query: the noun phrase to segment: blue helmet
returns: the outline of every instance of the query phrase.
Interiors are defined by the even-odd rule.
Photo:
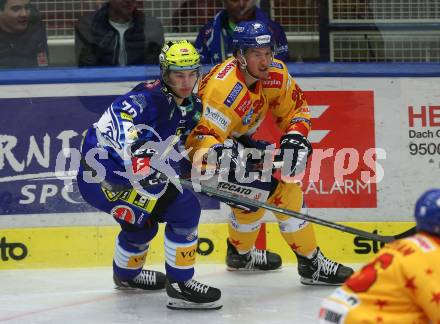
[[[416,203],[415,210],[415,217],[417,225],[417,229],[438,235],[440,235],[440,189],[431,189],[423,194]]]
[[[242,21],[235,27],[232,38],[233,38],[233,51],[241,50],[243,51],[249,48],[257,48],[270,46],[273,49],[272,35],[267,26],[262,22],[258,20],[253,20],[249,21]]]

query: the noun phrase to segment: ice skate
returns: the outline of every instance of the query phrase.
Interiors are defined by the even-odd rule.
[[[157,271],[147,270],[142,270],[136,277],[131,280],[122,280],[117,277],[116,274],[113,274],[113,280],[115,284],[117,289],[126,290],[136,289],[149,290],[157,290],[165,288],[166,276],[162,273]]]
[[[192,309],[201,310],[214,310],[219,309],[223,306],[219,302],[221,295],[221,291],[218,289],[199,282],[193,279],[191,279],[183,282],[167,281],[166,288],[168,299],[167,307],[171,309],[194,310]]]
[[[230,243],[229,239],[227,239],[227,250],[226,263],[228,267],[228,270],[245,270],[249,271],[262,270],[264,271],[277,269],[281,267],[282,263],[281,257],[277,254],[266,250],[262,250],[254,248],[246,254],[239,254],[235,247]]]
[[[344,283],[347,278],[353,273],[353,269],[331,260],[325,257],[320,250],[318,246],[315,253],[315,255],[310,259],[297,254],[298,262],[298,272],[301,277],[301,283],[307,285],[340,285]]]

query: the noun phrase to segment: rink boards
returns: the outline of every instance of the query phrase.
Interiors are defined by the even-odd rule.
[[[115,226],[83,226],[79,227],[27,228],[2,230],[0,245],[0,269],[50,268],[55,267],[84,267],[107,266],[112,264],[114,241],[119,229]],[[376,254],[382,245],[378,242],[339,232],[334,230],[316,226],[318,244],[329,258],[346,263],[364,263]],[[226,253],[227,224],[201,224],[199,230],[199,241],[197,262],[204,263],[223,263]],[[279,233],[278,225],[274,223],[267,223],[257,242],[258,247],[267,248],[280,254],[285,263],[296,262],[296,258]],[[403,232],[413,226],[411,222],[369,223],[361,223],[342,223],[347,225],[372,232],[376,231],[384,235],[391,235]],[[147,264],[160,264],[164,262],[163,228],[162,224],[158,234],[152,242],[148,255]]]
[[[404,222],[412,221],[413,205],[418,196],[425,190],[439,185],[440,165],[440,95],[438,91],[438,77],[399,77],[397,72],[393,77],[296,77],[304,92],[311,109],[313,128],[310,138],[314,147],[314,153],[307,172],[298,179],[302,184],[310,214],[333,221],[354,222],[356,227],[377,229],[384,234],[395,234],[411,227]],[[100,115],[114,98],[130,89],[137,81],[66,83],[69,79],[68,75],[49,84],[32,84],[0,85],[0,112],[4,121],[0,133],[0,268],[107,265],[111,258],[114,236],[117,230],[111,218],[97,212],[83,201],[72,178],[59,178],[54,174],[57,157],[63,149],[78,148],[83,131],[98,119]],[[317,228],[318,239],[328,255],[342,262],[357,262],[377,250],[377,243],[356,239],[350,235]],[[201,198],[203,208],[201,237],[212,235],[215,248],[211,254],[198,258],[204,262],[223,262],[228,208],[212,200]],[[286,254],[285,261],[294,260],[272,224],[267,226],[268,247]],[[269,119],[260,132],[260,137],[278,139],[277,132]],[[152,249],[151,262],[161,262],[161,247]],[[20,260],[20,251],[26,249],[28,254]],[[274,221],[273,217],[267,215],[265,221]],[[17,260],[10,258],[10,254],[18,254]],[[296,65],[291,65],[294,76]]]
[[[440,175],[440,97],[436,85],[437,78],[301,78],[297,81],[303,88],[311,110],[313,129],[309,136],[315,150],[307,171],[296,180],[302,182],[307,204],[315,215],[338,221],[410,221],[414,202],[423,191],[439,184],[436,175]],[[0,133],[2,146],[0,153],[0,215],[19,217],[18,225],[26,226],[26,216],[30,214],[82,213],[96,211],[83,201],[72,178],[57,178],[54,172],[58,157],[63,155],[63,150],[78,150],[85,129],[95,122],[118,93],[123,93],[133,86],[135,82],[111,83],[31,85],[0,86],[0,113],[6,118]],[[260,132],[262,138],[278,140],[279,136],[271,121],[266,120]],[[206,209],[217,210],[220,204],[212,201],[203,201]],[[66,157],[63,170],[76,170],[77,166]],[[0,217],[0,228],[9,223]],[[225,217],[211,221],[218,222],[226,221]]]

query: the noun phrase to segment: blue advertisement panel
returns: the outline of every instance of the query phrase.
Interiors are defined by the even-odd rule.
[[[52,97],[0,99],[0,111],[2,118],[2,123],[0,133],[0,215],[58,213],[73,213],[97,211],[92,207],[84,202],[77,188],[74,177],[56,178],[55,169],[57,156],[65,149],[74,148],[79,149],[82,138],[82,133],[96,121],[116,96],[108,95],[104,96],[60,97]],[[206,197],[200,197],[201,202],[204,209],[219,209],[219,203]],[[67,166],[71,161],[67,157]],[[76,168],[72,163],[71,168]]]

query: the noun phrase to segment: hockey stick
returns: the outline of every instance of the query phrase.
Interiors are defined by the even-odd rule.
[[[415,234],[415,228],[412,228],[402,233],[395,235],[382,235],[368,232],[348,226],[343,225],[332,222],[309,215],[282,208],[269,204],[235,195],[201,184],[192,182],[188,179],[180,178],[177,180],[184,186],[192,190],[196,187],[203,193],[213,197],[222,198],[243,205],[250,207],[262,208],[274,212],[280,213],[287,216],[293,217],[317,224],[337,230],[370,239],[386,243]]]
[[[194,191],[199,191],[210,196],[220,198],[243,205],[248,207],[261,208],[274,212],[277,212],[287,216],[296,218],[344,232],[360,236],[366,238],[386,243],[415,234],[415,228],[412,228],[402,233],[395,235],[382,235],[368,232],[355,228],[335,223],[309,215],[282,208],[269,204],[225,192],[209,186],[204,185],[199,182],[195,184],[192,180],[192,177],[181,177],[174,178],[172,182],[178,182],[182,185]],[[281,168],[283,165],[282,161],[273,161],[275,168]],[[160,173],[159,176],[162,180],[168,180],[166,176]],[[227,171],[228,173],[232,170],[228,169]],[[196,187],[199,190],[195,190]]]
[[[416,234],[417,232],[417,230],[415,226],[399,234],[393,236],[395,240],[405,238]]]

